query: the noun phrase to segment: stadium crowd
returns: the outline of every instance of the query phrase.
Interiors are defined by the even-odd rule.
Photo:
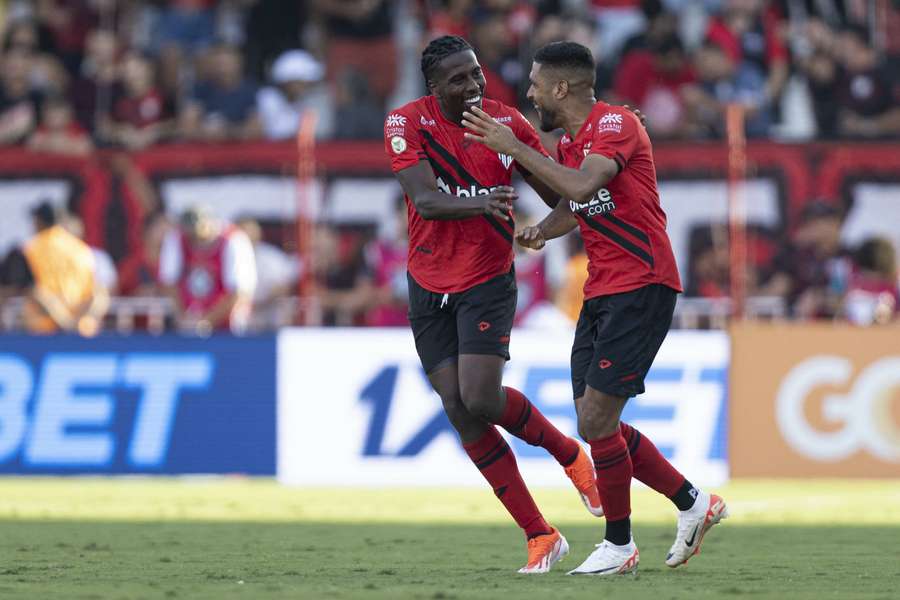
[[[900,11],[891,0],[405,0],[8,0],[0,3],[3,26],[0,80],[0,145],[84,157],[98,149],[136,151],[158,144],[292,139],[305,112],[315,110],[318,140],[379,140],[386,109],[426,93],[417,61],[426,41],[446,33],[463,35],[473,43],[488,79],[487,95],[520,108],[531,119],[533,110],[524,96],[533,49],[555,40],[570,39],[591,47],[598,58],[597,97],[641,108],[654,139],[705,140],[723,137],[725,105],[737,102],[745,107],[747,137],[783,140],[900,139]],[[391,241],[318,223],[311,241],[313,259],[305,262],[266,241],[264,228],[247,219],[233,227],[218,222],[207,235],[240,237],[241,265],[254,249],[256,275],[233,279],[226,313],[231,315],[254,298],[259,328],[283,321],[275,300],[293,295],[301,275],[316,291],[318,319],[325,324],[399,325],[405,323],[404,230]],[[898,310],[896,259],[890,242],[874,238],[854,248],[842,248],[839,239],[842,213],[813,201],[787,246],[750,233],[754,249],[749,292],[785,298],[789,313],[799,318],[846,316],[859,323],[889,321]],[[210,220],[195,210],[172,223],[155,206],[145,223],[145,258],[128,292],[156,296],[179,286],[168,235],[201,230]],[[574,239],[565,276],[549,284],[543,260],[527,251],[519,259],[520,310],[523,318],[536,307],[555,305],[563,315],[579,305],[583,258]],[[712,298],[728,296],[728,253],[722,231],[713,226],[692,236],[688,273],[683,274],[689,295]],[[22,294],[38,273],[24,249],[13,249],[0,265],[0,297]],[[222,306],[189,312],[174,293],[177,316],[171,326],[200,332],[222,326]],[[121,290],[107,277],[101,285],[113,294]],[[72,301],[86,310],[84,296]],[[77,313],[69,328],[79,328]]]

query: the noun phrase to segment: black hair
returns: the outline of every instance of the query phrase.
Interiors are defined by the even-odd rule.
[[[593,56],[588,48],[575,42],[567,41],[558,41],[546,45],[537,50],[534,57],[535,62],[551,67],[577,69],[585,70],[594,73],[596,66]]]
[[[426,82],[431,81],[434,70],[440,62],[450,55],[469,50],[473,50],[473,48],[463,37],[446,35],[432,40],[422,52],[421,61],[421,70]]]

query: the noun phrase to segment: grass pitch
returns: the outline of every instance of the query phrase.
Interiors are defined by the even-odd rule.
[[[589,517],[570,490],[537,490],[535,496],[545,515],[567,535],[573,553],[550,575],[525,577],[514,574],[525,558],[523,539],[488,489],[422,490],[297,490],[258,480],[9,479],[0,479],[0,599],[229,599],[334,598],[399,599],[595,598],[622,593],[630,599],[707,598],[897,598],[900,587],[900,482],[735,482],[719,490],[729,503],[732,517],[712,530],[701,555],[685,566],[671,571],[662,562],[674,535],[674,513],[668,502],[648,490],[635,490],[633,503],[635,538],[642,552],[639,576],[607,579],[565,577],[565,569],[575,567],[602,537],[602,521]]]

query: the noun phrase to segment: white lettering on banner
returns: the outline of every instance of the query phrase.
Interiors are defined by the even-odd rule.
[[[298,329],[281,331],[278,342],[278,477],[283,483],[305,485],[479,485],[483,482],[464,452],[418,362],[411,333],[404,330],[348,330],[316,331]],[[672,332],[662,348],[647,383],[647,393],[629,402],[625,418],[650,438],[680,468],[703,485],[721,484],[727,477],[724,434],[728,349],[726,335],[716,332],[692,333]],[[543,332],[513,331],[511,352],[514,357],[504,375],[504,383],[522,390],[542,412],[566,434],[577,435],[568,361],[572,335],[565,333],[549,337]],[[532,447],[514,437],[509,440],[531,485],[567,485],[561,468],[543,449]],[[327,466],[308,459],[339,429],[350,443],[334,448]]]
[[[825,461],[840,461],[861,450],[866,450],[874,456],[892,462],[900,462],[900,426],[891,413],[891,401],[900,388],[900,357],[888,357],[870,364],[853,379],[853,368],[850,361],[841,356],[817,356],[808,359],[795,366],[782,382],[777,395],[776,416],[779,429],[786,442],[799,453],[810,458]],[[829,394],[824,397],[822,414],[827,422],[843,425],[835,431],[822,431],[815,428],[808,422],[804,407],[813,391],[824,386],[845,385],[852,382],[852,388],[845,394]]]
[[[0,354],[0,463],[9,460],[21,451],[24,462],[35,467],[106,466],[112,463],[116,446],[123,447],[128,440],[115,439],[112,422],[117,404],[114,392],[124,389],[138,392],[138,403],[126,459],[135,467],[156,467],[165,460],[181,392],[186,389],[204,389],[210,385],[214,366],[213,356],[205,353],[149,354],[143,353],[48,353],[35,379],[29,363],[13,354]],[[29,418],[27,406],[34,390],[33,412]]]

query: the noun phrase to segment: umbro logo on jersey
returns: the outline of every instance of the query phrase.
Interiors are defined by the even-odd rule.
[[[506,154],[498,153],[498,157],[500,161],[506,169],[509,169],[513,161],[512,157]]]
[[[497,117],[494,117],[495,122],[500,123],[508,123],[512,122],[512,117],[510,116],[501,116]]]
[[[434,126],[436,125],[436,121],[432,119],[430,120],[426,120],[424,116],[420,116],[420,124],[423,126]],[[403,118],[402,116],[401,119]]]
[[[392,114],[387,117],[386,126],[391,127],[401,127],[406,125],[407,118],[401,115],[396,114]]]

